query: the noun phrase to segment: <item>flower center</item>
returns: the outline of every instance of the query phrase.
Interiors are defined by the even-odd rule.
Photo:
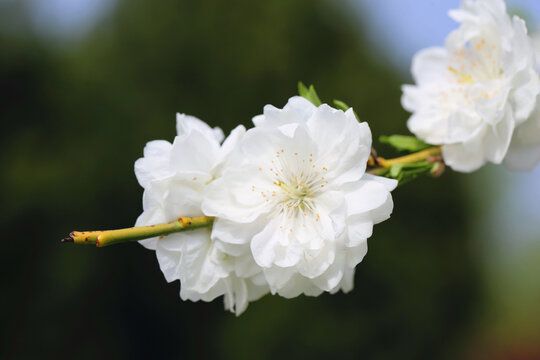
[[[452,72],[458,79],[458,83],[474,83],[474,79],[469,75],[465,73],[458,70],[451,66],[448,66],[448,70]]]
[[[265,198],[265,201],[273,204],[272,216],[278,214],[284,215],[288,218],[293,218],[299,215],[305,216],[317,214],[315,203],[316,199],[325,189],[328,183],[326,176],[328,170],[325,166],[321,166],[317,161],[313,159],[313,154],[303,154],[296,152],[282,149],[276,152],[268,167],[259,169],[272,178],[273,186],[260,192],[261,196]],[[257,190],[253,187],[253,191]]]
[[[292,181],[286,178],[284,183],[280,178],[276,184],[281,190],[280,196],[278,201],[280,202],[282,211],[298,211],[300,210],[304,212],[313,210],[313,199],[317,194],[313,186],[312,181],[305,182],[306,179],[298,180],[298,175]]]
[[[456,104],[469,109],[474,108],[474,104],[475,100],[489,99],[499,94],[499,90],[503,75],[503,71],[500,67],[500,47],[497,42],[492,41],[487,37],[481,37],[470,41],[461,49],[451,53],[446,69],[445,77],[447,81],[445,86],[440,87],[438,105],[447,113],[454,111]]]
[[[477,81],[483,81],[501,78],[502,72],[500,65],[500,48],[498,44],[486,37],[482,37],[472,40],[466,44],[464,48],[458,51],[454,51],[450,59],[451,65],[447,68],[454,76],[455,81],[459,84],[471,84]]]

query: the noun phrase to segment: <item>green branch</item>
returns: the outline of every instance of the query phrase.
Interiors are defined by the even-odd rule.
[[[429,158],[441,155],[441,146],[435,146],[415,153],[400,157],[391,159],[385,159],[381,157],[377,157],[377,162],[381,167],[385,168],[389,168],[397,164],[404,164],[416,162],[425,160]]]
[[[202,216],[203,217],[180,217],[173,221],[168,223],[154,225],[113,230],[99,231],[74,231],[70,233],[69,237],[61,240],[63,242],[72,242],[76,244],[93,245],[100,247],[121,243],[136,241],[150,238],[158,236],[164,236],[173,233],[211,226],[215,218]]]

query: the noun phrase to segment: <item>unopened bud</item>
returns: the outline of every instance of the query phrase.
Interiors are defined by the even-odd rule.
[[[444,162],[439,162],[441,161],[434,163],[433,167],[431,168],[430,173],[432,177],[437,178],[441,176],[444,172],[445,170],[445,166]]]

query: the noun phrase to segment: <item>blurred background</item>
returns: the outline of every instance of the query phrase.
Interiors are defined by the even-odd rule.
[[[110,359],[165,358],[271,359],[275,358],[452,359],[540,359],[540,167],[530,174],[511,173],[501,166],[486,166],[470,176],[449,171],[440,179],[422,178],[395,191],[393,218],[376,227],[367,258],[358,266],[353,293],[287,300],[270,295],[254,303],[238,318],[224,310],[221,298],[211,303],[181,302],[178,282],[166,284],[153,253],[134,243],[101,249],[60,244],[59,240],[72,231],[130,227],[142,210],[142,193],[132,169],[147,140],[174,138],[176,111],[192,114],[228,132],[238,123],[249,124],[267,102],[281,108],[296,91],[297,80],[315,84],[322,100],[340,99],[353,106],[363,121],[368,121],[374,135],[405,133],[408,114],[400,107],[400,84],[411,82],[409,71],[412,54],[423,47],[442,44],[447,33],[457,26],[445,14],[459,5],[458,0],[361,0],[355,1],[307,0],[267,1],[233,0],[0,0],[0,90],[1,137],[0,218],[3,245],[1,358]],[[507,1],[510,9],[526,18],[532,32],[540,22],[540,3],[534,0]],[[393,156],[392,150],[381,145],[376,148],[382,155]]]

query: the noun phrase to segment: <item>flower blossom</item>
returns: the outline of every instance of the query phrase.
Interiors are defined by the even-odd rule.
[[[434,47],[425,49],[416,54],[413,60],[412,71],[416,85],[403,85],[402,106],[413,113],[408,122],[408,127],[415,135],[430,144],[441,145],[445,162],[456,171],[471,172],[488,162],[501,163],[507,155],[509,147],[511,157],[523,147],[519,144],[530,144],[529,131],[537,125],[531,124],[521,127],[529,118],[536,104],[536,99],[540,89],[536,70],[535,55],[524,21],[516,16],[510,19],[503,0],[464,0],[460,9],[449,11],[450,17],[460,23],[460,27],[447,36],[445,47]]]
[[[303,294],[316,296],[324,292],[348,291],[352,289],[355,267],[363,258],[367,251],[367,240],[372,234],[373,225],[389,218],[393,205],[390,192],[397,185],[397,181],[365,174],[365,170],[371,148],[371,133],[368,125],[357,121],[351,108],[344,113],[325,104],[317,107],[302,97],[293,97],[282,110],[267,104],[263,114],[252,119],[256,126],[245,133],[222,174],[207,186],[202,206],[203,213],[216,217],[211,237],[224,248],[234,249],[237,256],[251,256],[262,270],[271,292],[289,298]],[[250,274],[238,272],[239,277]]]
[[[135,172],[140,185],[144,188],[143,203],[144,212],[137,218],[136,226],[142,226],[170,222],[181,216],[203,216],[201,209],[202,195],[208,183],[221,172],[222,167],[226,165],[229,155],[245,132],[245,127],[239,126],[233,130],[228,138],[220,145],[225,136],[219,127],[213,129],[195,117],[177,114],[177,135],[172,144],[164,140],[150,141],[144,149],[144,157],[137,160],[135,164]],[[219,296],[225,295],[225,304],[228,309],[237,313],[244,311],[249,301],[255,300],[268,291],[261,271],[255,264],[250,256],[239,257],[227,253],[211,240],[211,228],[203,228],[140,241],[147,248],[155,251],[161,269],[167,281],[181,280],[180,295],[182,299],[210,301]],[[242,276],[237,276],[237,268],[242,270]]]

